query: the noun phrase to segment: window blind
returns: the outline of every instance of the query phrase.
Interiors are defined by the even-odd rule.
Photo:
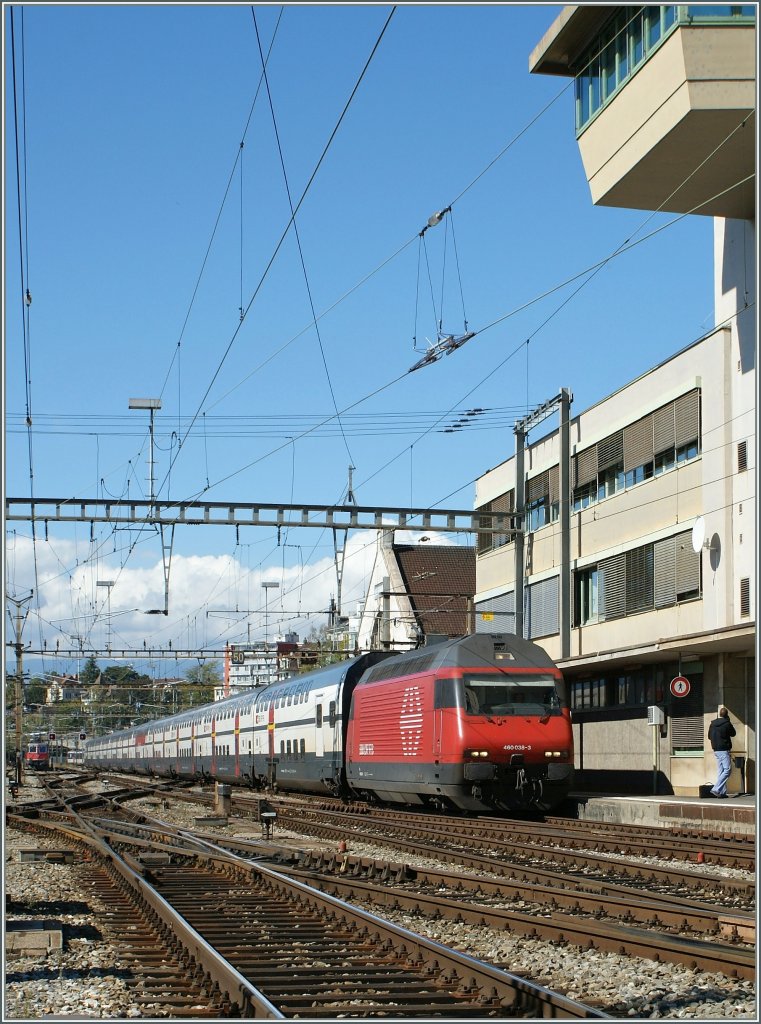
[[[531,585],[527,588],[527,604],[524,625],[524,633],[528,639],[551,635],[559,632],[559,577],[555,576]]]
[[[653,417],[651,413],[623,429],[623,450],[624,472],[629,471],[653,461]]]
[[[699,438],[700,434],[699,424],[700,420],[700,390],[695,389],[675,401],[675,443],[677,447]]]
[[[626,612],[626,559],[624,553],[605,560],[599,564],[598,569],[601,575],[600,616],[606,620],[623,616]]]
[[[597,446],[598,460],[598,473],[621,462],[623,458],[624,444],[624,432],[620,430],[600,441]]]
[[[489,633],[500,632],[515,633],[515,595],[513,590],[509,592],[476,604],[475,629],[477,633]],[[487,620],[483,620],[482,613],[491,613],[495,618]]]
[[[592,482],[596,482],[598,471],[598,448],[596,444],[577,454],[574,459],[575,471],[575,486],[579,487]]]

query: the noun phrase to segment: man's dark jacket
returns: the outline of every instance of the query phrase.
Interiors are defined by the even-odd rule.
[[[728,751],[732,749],[731,737],[736,736],[736,731],[729,718],[720,716],[711,722],[708,732],[708,738],[712,745],[713,750],[724,751]]]

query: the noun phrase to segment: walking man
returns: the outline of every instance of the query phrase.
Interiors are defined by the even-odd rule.
[[[708,738],[713,748],[717,763],[717,781],[710,791],[712,795],[718,798],[727,798],[726,784],[731,772],[731,765],[730,752],[732,748],[731,738],[736,735],[736,731],[729,719],[728,709],[723,704],[718,711],[718,717],[711,722],[708,732]]]

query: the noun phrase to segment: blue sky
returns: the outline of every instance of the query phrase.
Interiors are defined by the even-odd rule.
[[[359,505],[472,508],[475,478],[513,453],[512,418],[569,386],[579,412],[698,337],[712,324],[712,221],[689,216],[612,261],[547,321],[580,282],[532,301],[673,217],[592,206],[574,134],[572,85],[565,79],[529,75],[528,56],[561,8],[555,5],[399,5],[296,216],[308,288],[293,227],[261,280],[291,215],[265,85],[246,125],[262,71],[256,32],[268,57],[268,80],[291,197],[300,199],[392,8],[385,5],[256,6],[233,5],[23,5],[23,9],[23,95],[21,88],[22,7],[14,7],[18,110],[27,130],[20,140],[23,261],[32,298],[28,328],[33,488],[36,497],[142,497],[148,491],[147,413],[127,411],[130,397],[162,396],[156,431],[155,482],[160,498],[327,503],[343,501],[350,462]],[[261,579],[281,579],[279,623],[305,634],[335,591],[332,537],[310,528],[278,537],[265,529],[187,528],[176,532],[168,619],[145,618],[144,609],[163,604],[160,542],[129,531],[51,526],[33,550],[28,523],[6,524],[6,593],[36,592],[24,639],[67,645],[72,633],[102,644],[106,602],[96,579],[113,579],[111,625],[115,643],[209,644],[262,636]],[[6,496],[29,496],[30,487],[9,7],[5,7],[5,242]],[[465,320],[477,336],[452,355],[413,374],[406,373],[438,331],[463,333]],[[372,559],[368,535],[351,539],[344,609],[361,599]],[[442,428],[471,408],[489,409],[469,429],[445,434]],[[418,239],[431,214],[452,204],[452,214]],[[257,608],[249,624],[214,609]],[[65,670],[72,665],[47,658],[44,668]]]

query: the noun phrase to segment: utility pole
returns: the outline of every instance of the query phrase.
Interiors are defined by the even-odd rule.
[[[26,597],[18,599],[7,596],[7,600],[16,607],[15,618],[11,617],[14,624],[15,634],[15,642],[8,645],[14,647],[16,658],[16,667],[14,701],[15,707],[15,775],[17,784],[21,784],[23,759],[22,750],[23,746],[22,727],[23,692],[23,653],[24,647],[22,639],[23,626],[29,613],[28,607],[22,614],[22,606],[27,604],[32,598],[35,591],[31,591]]]
[[[528,431],[548,417],[555,408],[559,408],[560,418],[559,438],[560,442],[559,469],[559,514],[561,538],[561,556],[559,598],[559,628],[561,644],[561,658],[567,658],[570,654],[570,611],[571,603],[570,570],[570,407],[574,397],[569,388],[561,388],[557,396],[544,402],[524,418],[515,422],[514,429],[516,447],[515,466],[515,507],[518,529],[515,538],[515,634],[522,637],[526,631],[524,620],[526,574],[525,569],[525,536],[530,532],[530,523],[526,508],[525,451]]]

